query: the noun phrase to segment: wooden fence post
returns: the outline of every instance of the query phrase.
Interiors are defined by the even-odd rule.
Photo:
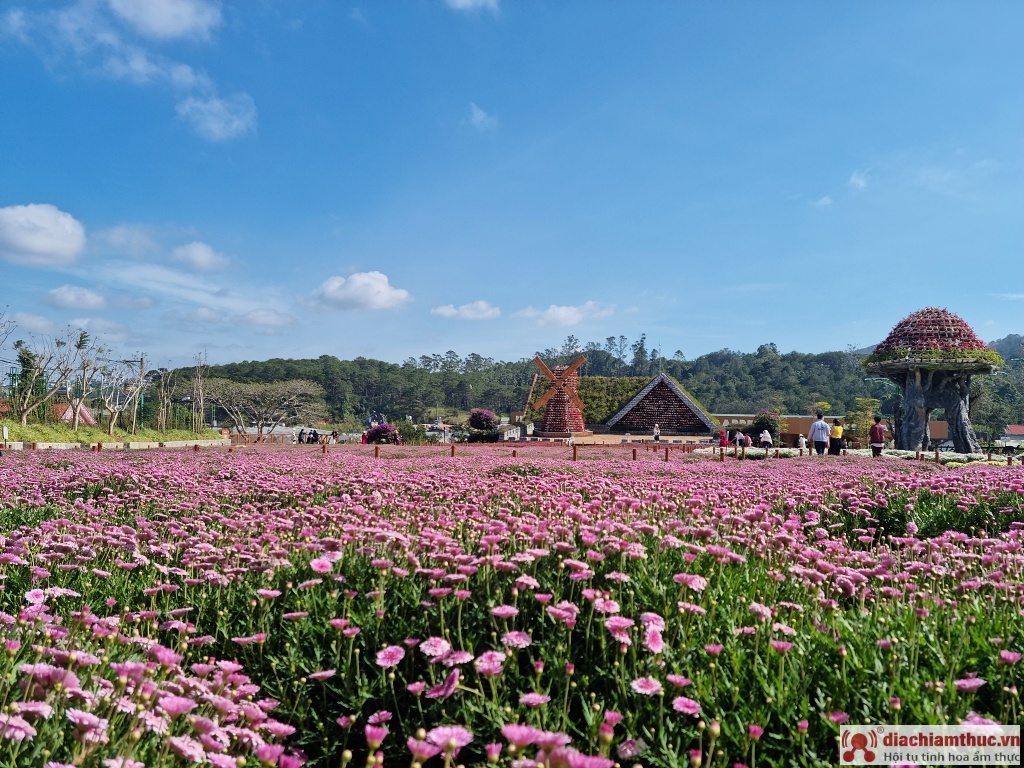
[[[636,461],[638,457],[638,453],[637,448],[634,447],[632,450],[632,460]]]
[[[664,461],[667,462],[669,461],[669,447],[665,446],[665,452]]]
[[[455,458],[456,454],[456,447],[453,443],[450,447],[450,456]]]
[[[575,444],[573,444],[573,456],[572,460],[577,462],[578,458],[578,446]]]

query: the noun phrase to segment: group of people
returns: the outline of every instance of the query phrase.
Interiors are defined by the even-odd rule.
[[[315,429],[307,430],[303,427],[297,434],[293,431],[293,443],[307,445],[330,444],[337,444],[339,441],[339,432],[333,431],[329,434],[321,434]]]
[[[831,427],[825,420],[823,414],[819,412],[811,426],[806,437],[802,434],[798,436],[797,447],[805,450],[810,442],[817,455],[839,455],[846,446],[843,426],[839,419],[833,419]],[[885,445],[885,429],[880,416],[874,416],[874,422],[869,431],[869,443],[874,457],[880,456]],[[738,447],[749,447],[753,445],[753,439],[741,430],[736,430],[731,442]],[[765,429],[759,434],[759,446],[767,451],[773,444],[773,438],[769,430]],[[724,447],[730,445],[726,430],[722,429],[719,434],[719,446]]]
[[[753,440],[750,435],[745,434],[741,429],[736,431],[731,441],[738,447],[751,447],[753,444]],[[765,429],[759,434],[759,446],[766,450],[772,447],[773,443],[773,438],[769,430]],[[719,434],[719,445],[724,448],[730,444],[726,430],[722,429]]]
[[[819,412],[816,416],[816,420],[811,426],[808,432],[808,436],[814,447],[815,452],[819,455],[823,455],[826,451],[830,455],[840,455],[842,450],[845,446],[844,435],[844,428],[839,419],[833,419],[831,427],[826,423],[823,414]],[[885,444],[885,429],[881,422],[881,417],[876,415],[873,419],[873,424],[869,430],[868,440],[871,448],[873,457],[880,457]],[[802,434],[799,438],[801,448],[805,447],[807,441]]]

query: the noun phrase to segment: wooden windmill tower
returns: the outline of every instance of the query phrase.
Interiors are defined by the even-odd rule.
[[[587,360],[582,355],[567,366],[557,366],[552,370],[537,356],[533,361],[550,383],[550,389],[533,403],[533,409],[538,410],[546,405],[545,413],[540,431],[533,433],[539,437],[560,438],[591,435],[586,431],[583,416],[584,405],[578,394],[578,370]]]

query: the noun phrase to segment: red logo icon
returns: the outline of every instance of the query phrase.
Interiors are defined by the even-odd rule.
[[[867,734],[859,733],[851,733],[847,731],[843,733],[842,745],[845,751],[842,756],[843,762],[852,763],[856,758],[859,751],[862,755],[863,760],[868,763],[873,763],[876,757],[874,750],[877,746],[877,735],[872,731]]]

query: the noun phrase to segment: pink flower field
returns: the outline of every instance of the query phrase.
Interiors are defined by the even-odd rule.
[[[0,628],[6,648],[0,671],[0,765],[115,768],[166,766],[445,766],[491,764],[522,767],[699,766],[823,766],[839,762],[835,738],[842,723],[1020,722],[1024,676],[1024,468],[980,465],[949,469],[927,463],[852,458],[717,462],[694,455],[632,461],[618,447],[589,451],[576,463],[552,448],[463,447],[454,459],[431,448],[389,448],[379,460],[363,445],[328,452],[261,448],[238,452],[6,453],[0,461]]]

